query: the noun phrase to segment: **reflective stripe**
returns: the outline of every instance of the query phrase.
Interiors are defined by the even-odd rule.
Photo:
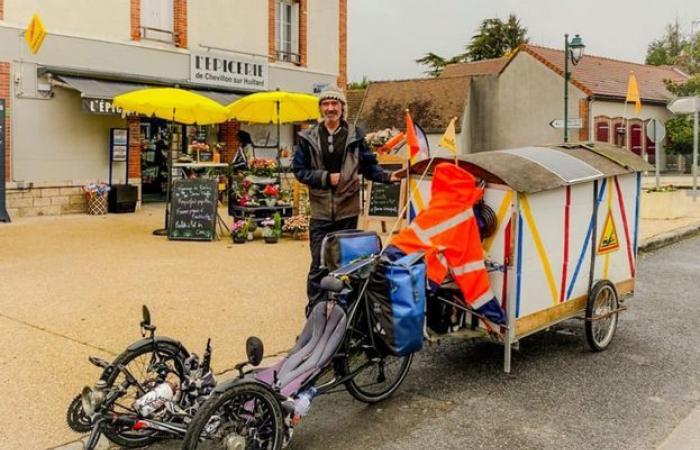
[[[437,254],[437,258],[440,263],[442,264],[445,269],[448,269],[449,267],[448,263],[446,258],[442,252],[438,252]]]
[[[489,301],[495,297],[490,288],[486,291],[486,292],[470,303],[473,308],[476,309],[480,308],[486,304]]]
[[[485,269],[485,265],[483,261],[473,261],[452,269],[452,273],[456,276],[463,275],[467,273],[477,271],[483,269]]]
[[[430,239],[435,236],[444,232],[468,220],[473,217],[473,210],[470,208],[438,224],[426,229],[421,228],[415,221],[409,226],[423,243],[427,245],[431,244]]]

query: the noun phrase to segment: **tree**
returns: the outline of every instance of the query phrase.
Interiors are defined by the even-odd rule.
[[[349,83],[347,87],[348,90],[352,90],[365,89],[368,87],[371,82],[367,76],[363,76],[361,81],[358,82],[354,81]]]
[[[648,47],[645,63],[652,65],[674,65],[679,67],[689,74],[699,73],[700,69],[700,33],[696,32],[692,35],[684,36],[679,23],[677,19],[674,23],[667,25],[665,35],[658,39],[651,42]]]
[[[445,58],[432,52],[430,52],[425,54],[422,58],[415,60],[419,64],[428,66],[428,70],[423,72],[428,75],[435,77],[439,76],[446,65],[465,61],[463,55],[458,55],[451,58]]]
[[[692,116],[688,115],[675,116],[668,120],[665,124],[670,142],[669,152],[673,154],[682,154],[686,155],[691,153],[693,148],[693,125]],[[675,84],[667,80],[665,82],[668,90],[677,96],[692,96],[696,95],[700,96],[700,73],[683,83]]]
[[[492,18],[483,20],[476,35],[473,36],[470,43],[466,47],[466,52],[461,56],[470,61],[476,61],[501,57],[514,51],[518,46],[529,41],[527,37],[527,29],[521,25],[519,19],[512,13],[505,22],[498,18]]]
[[[478,33],[472,37],[471,42],[466,47],[466,52],[449,58],[443,57],[431,51],[415,61],[428,67],[425,73],[434,77],[438,77],[446,65],[470,61],[475,61],[501,57],[507,55],[513,51],[520,45],[528,42],[527,29],[521,25],[517,16],[511,14],[505,22],[498,18],[485,19],[481,23]]]
[[[364,125],[365,129],[373,131],[393,127],[399,129],[405,128],[405,110],[408,108],[415,123],[419,124],[425,129],[435,128],[445,126],[440,121],[440,116],[434,109],[430,101],[417,99],[411,102],[407,105],[398,103],[392,100],[388,100],[384,98],[380,98],[374,105],[364,121]]]

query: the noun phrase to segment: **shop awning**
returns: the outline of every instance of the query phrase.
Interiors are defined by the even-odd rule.
[[[102,80],[61,75],[55,75],[54,78],[69,88],[73,89],[81,93],[81,97],[86,98],[110,100],[114,97],[131,91],[153,87],[163,87],[151,85],[132,83]],[[195,89],[186,89],[195,93],[205,96],[214,100],[225,106],[241,97],[242,96],[229,92]]]

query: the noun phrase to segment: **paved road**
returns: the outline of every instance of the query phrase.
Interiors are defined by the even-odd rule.
[[[335,449],[358,448],[407,449],[505,448],[510,449],[654,449],[700,402],[700,350],[700,305],[698,278],[700,271],[700,236],[644,256],[639,267],[636,296],[629,302],[630,310],[622,316],[615,339],[607,351],[595,354],[585,349],[581,323],[567,323],[564,328],[540,333],[524,340],[519,352],[515,354],[512,375],[501,373],[501,348],[488,344],[450,344],[420,352],[405,383],[393,398],[379,405],[366,406],[352,400],[345,392],[318,398],[310,415],[295,434],[291,449]],[[173,442],[152,447],[161,450],[179,448]]]

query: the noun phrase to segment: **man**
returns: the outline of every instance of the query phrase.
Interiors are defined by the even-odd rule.
[[[315,303],[323,299],[318,285],[326,272],[320,268],[320,255],[323,238],[330,232],[356,228],[360,211],[360,174],[375,182],[389,183],[399,181],[397,174],[384,171],[364,140],[364,133],[353,125],[348,125],[345,119],[347,115],[345,94],[334,85],[325,89],[319,96],[319,106],[323,120],[317,125],[299,133],[300,139],[294,155],[293,168],[296,177],[300,182],[309,186],[309,195],[311,212],[310,229],[310,245],[312,260],[307,283],[307,292],[309,299],[308,312]]]

